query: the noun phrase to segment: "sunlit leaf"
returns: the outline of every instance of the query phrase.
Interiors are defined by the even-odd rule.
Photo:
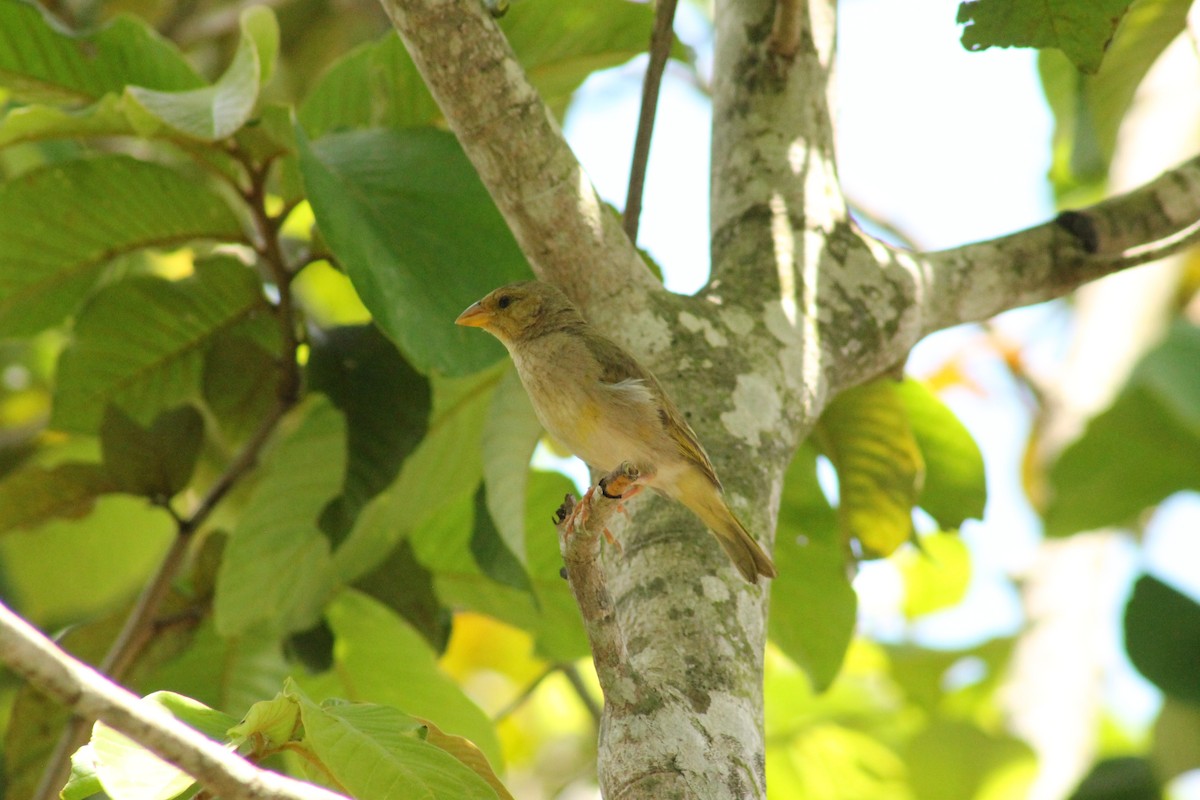
[[[482,434],[483,472],[487,510],[508,550],[521,562],[525,556],[525,498],[530,459],[543,430],[514,369],[506,371],[494,394]]]
[[[903,753],[905,763],[908,767],[914,796],[927,800],[958,800],[977,795],[993,773],[1023,764],[1031,767],[1027,774],[1029,781],[1034,777],[1035,756],[1029,746],[1013,737],[988,732],[970,723],[956,720],[938,720],[922,729],[906,743]]]
[[[987,488],[983,457],[971,434],[952,412],[920,381],[908,378],[894,386],[903,404],[913,434],[919,446],[925,468],[923,485],[917,503],[934,518],[943,529],[956,529],[968,518],[982,519],[987,497]]]
[[[134,115],[134,123],[143,134],[149,134],[160,125],[164,125],[184,135],[210,142],[228,137],[244,125],[251,116],[258,98],[261,80],[270,74],[279,43],[279,29],[273,13],[267,6],[252,6],[243,11],[240,19],[241,35],[232,63],[221,77],[213,85],[186,91],[165,91],[130,85],[126,90],[127,94],[145,114]]]
[[[827,407],[816,429],[817,441],[837,470],[839,485],[839,522],[844,536],[858,540],[868,555],[887,556],[911,537],[912,529],[911,513],[921,490],[924,466],[920,450],[911,428],[905,406],[892,379],[884,378],[857,387],[842,393]]]
[[[937,533],[920,537],[920,546],[897,554],[898,565],[904,580],[904,597],[902,608],[904,615],[911,619],[942,610],[958,604],[966,594],[971,576],[971,562],[969,550],[959,536],[948,533]]]
[[[314,397],[290,416],[283,437],[267,457],[260,480],[241,515],[225,549],[214,601],[214,615],[218,631],[228,637],[254,630],[287,633],[306,629],[315,623],[336,584],[328,539],[318,528],[319,514],[342,487],[345,465],[345,425],[343,416],[324,398]]]
[[[426,128],[400,131],[372,130],[328,135],[310,145],[301,141],[301,168],[320,230],[343,266],[374,319],[416,369],[460,376],[482,369],[500,360],[504,350],[487,334],[453,325],[456,317],[467,306],[501,284],[532,277],[527,264],[476,173],[452,135]]]
[[[420,718],[420,722],[428,728],[426,741],[445,751],[473,770],[491,786],[500,800],[513,800],[512,796],[499,779],[483,752],[473,743],[464,737],[447,734],[429,720]]]
[[[1083,72],[1094,73],[1099,68],[1107,47],[1132,0],[1015,0],[971,0],[960,4],[957,21],[965,26],[962,37],[963,46],[975,52],[993,46],[1008,47],[1053,47],[1061,50]]]
[[[816,453],[812,445],[805,445],[798,451],[786,475],[773,556],[780,576],[771,583],[770,639],[806,672],[817,692],[828,688],[838,673],[855,628],[857,597],[848,579],[846,549],[839,533],[837,516],[822,494],[816,478]]]
[[[294,699],[280,692],[273,699],[256,702],[247,712],[238,724],[228,729],[227,734],[231,742],[238,744],[246,740],[251,739],[256,742],[256,747],[259,752],[275,750],[281,747],[294,737],[299,727],[299,707]]]
[[[102,722],[96,722],[94,728],[91,743],[96,775],[109,796],[126,800],[169,800],[194,783],[193,778],[173,765],[169,764]],[[237,720],[189,698],[170,692],[157,692],[145,698],[145,702],[159,706],[171,713],[174,717],[216,741],[224,741],[226,730],[235,724]]]
[[[319,707],[307,700],[300,700],[300,706],[305,732],[305,743],[339,784],[353,796],[384,800],[407,800],[418,797],[434,800],[496,800],[497,796],[484,779],[448,753],[424,740],[422,727],[414,718],[393,708],[371,704],[327,704]]]
[[[335,668],[325,675],[301,682],[312,692],[340,696],[350,700],[382,703],[434,721],[444,730],[466,737],[479,746],[493,764],[503,763],[494,728],[486,716],[437,665],[435,654],[417,631],[380,603],[354,590],[344,590],[328,607],[326,617],[335,637]]]
[[[113,257],[151,247],[169,247],[198,239],[241,240],[241,226],[225,202],[199,182],[171,169],[125,156],[114,155],[53,164],[0,185],[0,336],[26,335],[59,323],[72,312]]]

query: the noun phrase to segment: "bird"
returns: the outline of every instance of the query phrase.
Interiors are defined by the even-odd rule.
[[[717,473],[698,438],[657,379],[633,355],[588,323],[575,305],[556,285],[533,279],[499,287],[465,309],[455,320],[457,325],[480,328],[497,338],[507,349],[543,429],[595,470],[607,473],[626,461],[637,469],[640,477],[622,497],[626,499],[645,485],[688,508],[709,528],[742,577],[753,585],[760,576],[776,578],[774,563],[727,505]]]

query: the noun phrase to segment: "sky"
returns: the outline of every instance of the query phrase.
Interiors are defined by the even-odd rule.
[[[845,0],[840,4],[838,150],[839,172],[849,201],[894,225],[922,249],[941,249],[1005,234],[1044,221],[1055,213],[1047,172],[1052,121],[1041,94],[1033,51],[996,49],[970,54],[960,45],[956,0]],[[976,572],[966,600],[957,608],[907,628],[897,610],[901,581],[889,563],[868,564],[854,584],[861,598],[860,630],[887,641],[909,634],[931,646],[961,646],[1017,631],[1023,620],[1019,600],[1008,578],[1028,568],[1041,541],[1040,524],[1016,482],[1030,419],[1023,393],[1000,363],[985,358],[971,364],[971,374],[986,394],[952,391],[943,398],[976,436],[987,463],[990,499],[985,521],[963,527]],[[664,84],[650,160],[639,243],[662,267],[668,289],[692,294],[706,282],[708,271],[708,172],[711,118],[708,102],[678,65],[670,66]],[[1179,496],[1151,530],[1144,552],[1129,545],[1127,558],[1116,559],[1105,578],[1111,588],[1105,611],[1113,621],[1106,642],[1118,667],[1111,672],[1107,697],[1117,716],[1135,727],[1148,724],[1158,710],[1159,696],[1124,660],[1118,624],[1131,579],[1144,566],[1200,595],[1194,531],[1200,521],[1200,499]],[[604,200],[623,206],[644,61],[593,76],[581,90],[563,128]],[[1035,341],[1030,358],[1049,366],[1062,357],[1069,318],[1062,305],[1050,304],[1002,314],[996,328],[1020,341]],[[907,369],[918,376],[931,372],[978,336],[977,329],[960,328],[930,337],[914,350]],[[680,3],[676,34],[699,51],[701,69],[710,68],[711,43],[693,5]]]

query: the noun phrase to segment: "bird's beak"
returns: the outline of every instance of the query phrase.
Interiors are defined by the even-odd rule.
[[[485,327],[490,321],[492,317],[491,313],[484,309],[480,302],[476,302],[461,313],[455,320],[455,324],[463,326],[474,327]]]

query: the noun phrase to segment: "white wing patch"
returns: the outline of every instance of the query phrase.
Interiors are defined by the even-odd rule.
[[[639,378],[627,378],[613,384],[603,384],[606,389],[614,393],[622,402],[631,406],[654,406],[654,397],[652,391],[645,381]]]

